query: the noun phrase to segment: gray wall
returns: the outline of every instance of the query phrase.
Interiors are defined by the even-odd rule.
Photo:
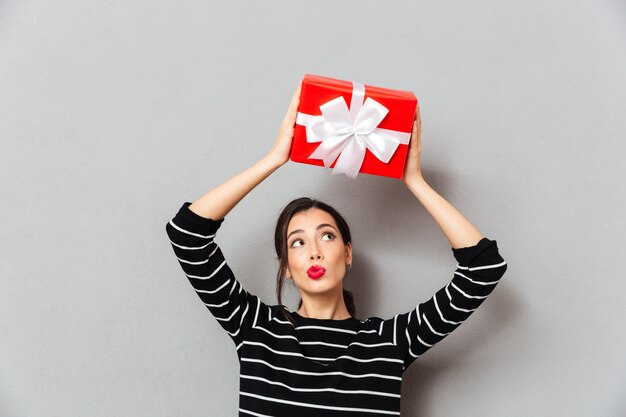
[[[626,129],[626,6],[618,0],[558,2],[528,1],[425,2],[335,1],[300,2],[116,1],[6,1],[0,2],[0,340],[0,413],[1,417],[148,416],[233,416],[237,410],[238,370],[234,346],[196,296],[176,261],[164,228],[183,202],[193,200],[260,159],[270,148],[297,82],[305,72],[416,92],[423,118],[423,173],[428,182],[499,246],[509,266],[501,285],[466,323],[415,363],[405,374],[402,403],[405,416],[595,416],[618,417],[626,414],[626,347],[623,261],[617,257],[625,248],[624,138]],[[336,206],[348,219],[354,232],[354,268],[345,285],[355,293],[359,316],[391,317],[426,299],[451,279],[455,264],[448,242],[434,221],[399,180],[360,174],[354,183],[323,168],[289,162],[272,175],[228,215],[218,238],[233,271],[249,291],[273,305],[276,264],[271,234],[279,211],[290,199],[303,195],[315,196]],[[287,302],[294,309],[298,292],[289,287]]]

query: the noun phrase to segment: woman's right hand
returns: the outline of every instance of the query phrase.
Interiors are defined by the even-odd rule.
[[[272,147],[267,156],[275,162],[279,166],[281,166],[288,161],[293,137],[297,112],[300,96],[302,82],[300,81],[299,85],[294,93],[287,112],[280,126],[278,134]]]

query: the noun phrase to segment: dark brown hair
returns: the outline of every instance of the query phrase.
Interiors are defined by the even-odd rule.
[[[282,303],[282,293],[285,282],[288,261],[287,234],[289,222],[294,215],[300,212],[306,211],[312,208],[318,208],[330,214],[334,219],[337,225],[342,239],[345,245],[352,242],[349,226],[343,217],[332,207],[319,200],[307,197],[302,197],[293,200],[285,206],[278,218],[275,231],[275,248],[279,263],[279,268],[277,273],[276,292],[280,313],[296,327],[294,319]],[[343,293],[344,300],[347,309],[351,316],[355,318],[356,310],[352,293],[344,288]],[[296,311],[303,305],[301,297]]]

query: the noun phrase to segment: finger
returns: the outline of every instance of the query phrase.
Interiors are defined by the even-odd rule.
[[[299,101],[301,90],[302,81],[300,81],[296,90],[293,95],[286,116],[285,114],[284,123],[291,124],[291,125],[295,124],[295,119],[297,114],[297,110],[299,103]]]
[[[298,101],[299,98],[300,88],[299,86],[294,93],[293,93],[291,101],[291,104]]]
[[[416,133],[415,127],[415,123],[414,123],[411,131],[408,149],[408,152],[411,153],[414,147],[415,143],[415,131]]]
[[[301,91],[302,81],[300,81],[297,88],[292,97],[291,105],[297,105],[298,104]]]
[[[416,120],[413,124],[412,135],[412,139],[411,143],[412,145],[412,149],[416,149],[418,145],[418,127],[417,122]]]

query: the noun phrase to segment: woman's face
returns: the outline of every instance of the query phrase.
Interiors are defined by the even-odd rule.
[[[318,294],[342,287],[342,281],[345,275],[346,264],[352,262],[352,250],[350,242],[345,245],[333,217],[322,209],[312,208],[303,212],[299,212],[292,217],[288,225],[287,232],[288,276],[292,277],[295,283],[301,291]],[[325,269],[324,275],[316,279],[311,279],[307,273],[310,267],[318,264]]]

